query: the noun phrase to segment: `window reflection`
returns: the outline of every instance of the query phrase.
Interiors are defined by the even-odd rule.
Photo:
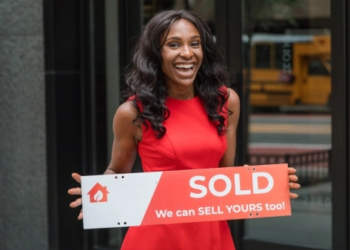
[[[302,246],[320,249],[331,249],[331,212],[332,206],[330,168],[331,148],[331,130],[330,101],[331,91],[330,0],[294,0],[284,1],[280,0],[270,1],[243,0],[244,5],[243,66],[244,85],[248,86],[250,107],[251,113],[249,117],[249,145],[247,162],[252,165],[286,162],[291,166],[296,168],[302,188],[297,191],[299,198],[292,201],[292,217],[286,217],[251,220],[246,221],[245,233],[247,238],[281,244]]]
[[[329,63],[330,53],[330,35],[282,34],[255,34],[251,36],[251,43],[245,43],[251,50],[251,65],[246,64],[245,75],[249,74],[250,78],[249,82],[250,90],[250,104],[254,107],[279,107],[283,105],[311,104],[324,105],[328,104],[328,98],[330,95],[330,87],[331,81],[330,77],[316,80],[322,81],[323,89],[319,89],[320,85],[314,84],[314,75],[330,75],[331,68]],[[319,93],[323,96],[322,102],[318,95],[310,95],[311,92],[315,93]]]

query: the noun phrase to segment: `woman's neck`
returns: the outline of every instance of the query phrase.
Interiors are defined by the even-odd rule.
[[[181,90],[168,89],[168,96],[172,98],[182,100],[186,100],[191,99],[195,97],[195,92],[193,88],[192,88],[181,91]]]

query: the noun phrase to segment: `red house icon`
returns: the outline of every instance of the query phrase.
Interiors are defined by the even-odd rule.
[[[106,186],[104,187],[98,183],[96,183],[92,189],[88,192],[88,194],[90,197],[90,203],[101,202],[107,202],[107,194],[109,193]]]

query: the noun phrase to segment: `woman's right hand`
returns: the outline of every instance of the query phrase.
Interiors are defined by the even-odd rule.
[[[72,188],[68,190],[68,194],[73,195],[79,195],[81,196],[81,188],[79,187],[75,187],[77,188]],[[82,198],[80,197],[71,203],[70,202],[70,207],[74,208],[79,206],[82,205]],[[81,175],[77,174],[78,173],[73,173],[72,176],[72,178],[76,180],[80,185],[81,182]],[[83,213],[82,208],[79,214],[78,218],[80,221],[83,217]]]

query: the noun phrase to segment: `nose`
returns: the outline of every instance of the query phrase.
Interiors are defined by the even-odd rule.
[[[193,52],[190,46],[183,46],[183,48],[180,53],[180,56],[185,58],[189,58],[188,59],[192,57],[193,56]]]

